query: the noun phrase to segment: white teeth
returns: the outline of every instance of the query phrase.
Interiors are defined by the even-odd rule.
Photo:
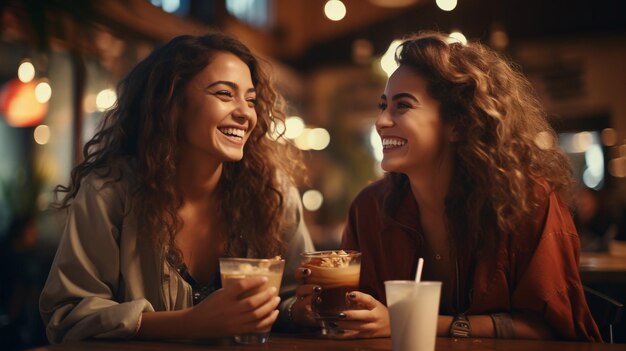
[[[245,134],[245,130],[241,129],[233,128],[220,128],[219,130],[224,134],[230,136],[238,137],[239,138],[243,138]]]
[[[406,140],[398,138],[382,138],[382,143],[384,148],[395,147],[397,147],[402,146],[406,144]]]

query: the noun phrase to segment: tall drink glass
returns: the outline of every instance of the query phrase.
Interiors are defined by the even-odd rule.
[[[321,323],[322,329],[322,334],[330,337],[342,334],[343,331],[336,328],[331,327],[329,323],[337,321],[340,312],[355,308],[347,295],[348,292],[358,289],[359,281],[361,258],[361,253],[354,251],[341,251],[323,251],[309,252],[301,254],[302,260],[302,266],[308,268],[311,272],[310,276],[306,278],[306,284],[312,284],[319,285],[322,289],[318,299],[312,302],[312,309],[315,316]]]
[[[280,291],[281,282],[284,269],[285,261],[281,259],[264,259],[242,258],[219,258],[222,286],[227,286],[235,283],[239,280],[245,278],[261,276],[267,277],[268,281],[259,287],[250,291],[242,296],[247,297],[253,295],[270,287],[274,287]],[[234,336],[236,342],[242,344],[261,344],[266,342],[269,337],[270,329],[259,333],[254,333]]]
[[[410,280],[384,281],[390,320],[392,347],[392,351],[435,351],[436,331],[442,282],[417,282]]]

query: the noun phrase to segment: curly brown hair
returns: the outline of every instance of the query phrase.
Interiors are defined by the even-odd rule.
[[[177,212],[182,205],[182,198],[175,184],[181,142],[180,119],[186,84],[210,63],[216,52],[233,53],[249,67],[257,95],[256,110],[258,121],[245,146],[243,160],[225,163],[217,189],[220,200],[220,214],[230,231],[226,240],[225,255],[240,256],[249,253],[254,257],[269,257],[282,254],[285,248],[280,235],[286,224],[283,214],[285,205],[284,193],[296,182],[295,175],[302,174],[303,166],[299,151],[283,138],[277,127],[284,124],[283,99],[274,89],[259,59],[238,40],[223,34],[216,33],[202,36],[179,36],[157,49],[134,67],[118,86],[118,102],[105,115],[103,123],[93,138],[87,142],[83,150],[84,160],[72,170],[70,183],[67,187],[60,185],[54,191],[66,193],[59,206],[63,208],[68,207],[80,188],[81,180],[94,171],[109,175],[114,164],[121,159],[131,159],[135,165],[136,182],[134,210],[144,225],[142,233],[165,233],[154,238],[155,244],[168,246],[172,254],[169,258],[172,264],[178,265],[183,261],[174,239],[183,224]]]
[[[545,196],[536,193],[538,184],[545,184],[567,202],[571,203],[572,174],[568,159],[556,144],[546,148],[537,138],[547,138],[554,143],[557,139],[537,98],[530,83],[514,65],[494,51],[478,43],[463,44],[449,41],[448,37],[439,33],[425,32],[404,40],[396,54],[396,61],[411,68],[428,82],[427,88],[430,95],[439,102],[442,121],[454,125],[459,140],[455,145],[455,163],[452,180],[446,199],[446,214],[454,243],[452,250],[462,249],[474,252],[493,249],[503,233],[513,233],[534,211]],[[388,216],[398,207],[397,198],[410,187],[406,175],[388,172],[385,181],[386,185],[385,210]]]

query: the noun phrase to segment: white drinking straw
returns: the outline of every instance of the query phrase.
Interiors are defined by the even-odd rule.
[[[423,268],[424,259],[420,257],[418,260],[417,267],[416,275],[415,278],[415,282],[418,283],[420,282]]]

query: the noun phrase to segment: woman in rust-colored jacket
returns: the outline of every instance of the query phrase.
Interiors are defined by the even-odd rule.
[[[352,204],[341,248],[362,251],[360,290],[347,295],[364,308],[347,311],[339,317],[338,327],[347,330],[345,337],[371,337],[388,336],[390,332],[383,281],[414,279],[417,259],[423,257],[425,261],[422,279],[443,282],[437,332],[439,336],[451,336],[453,320],[468,320],[470,337],[535,338],[600,341],[600,336],[586,303],[578,270],[579,240],[569,212],[571,173],[567,160],[556,144],[556,137],[526,78],[495,52],[477,43],[463,44],[437,33],[425,33],[403,41],[396,57],[399,67],[389,79],[380,103],[381,112],[375,124],[385,150],[381,167],[387,172],[384,178],[363,190]],[[302,285],[296,293],[301,299],[291,307],[295,323],[308,324],[311,320],[307,305],[315,295],[312,285]]]

